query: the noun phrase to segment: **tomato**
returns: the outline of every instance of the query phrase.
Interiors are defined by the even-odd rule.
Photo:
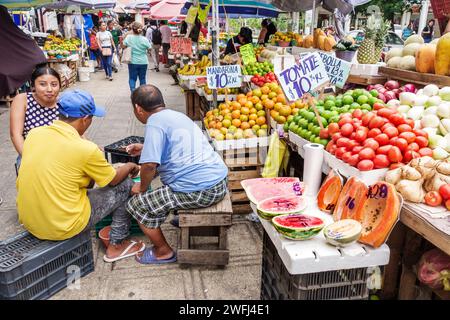
[[[428,146],[428,139],[426,137],[422,136],[418,136],[416,135],[415,143],[417,143],[420,148],[423,148]]]
[[[404,138],[408,143],[409,144],[415,141],[416,137],[414,133],[412,132],[402,132],[401,134],[400,132],[399,138]]]
[[[379,147],[376,151],[377,154],[382,154],[387,155],[388,153],[388,152],[392,146],[388,144],[389,145],[386,145]]]
[[[357,154],[353,154],[349,159],[347,163],[352,166],[356,166],[358,164],[359,160],[359,155]]]
[[[391,127],[387,127],[383,130],[383,134],[384,133],[390,138],[392,138],[398,136],[399,133],[397,128],[393,126]]]
[[[356,141],[354,140],[350,140],[347,145],[347,149],[349,150],[353,150],[354,147],[359,146],[361,145]]]
[[[442,185],[439,189],[439,192],[443,199],[446,200],[450,199],[450,184],[444,184],[446,185]]]
[[[337,149],[337,147],[338,146],[334,145],[331,147],[329,152],[334,155]]]
[[[367,148],[362,149],[359,153],[359,158],[362,160],[370,160],[374,158],[375,157],[375,153],[373,149],[369,148],[365,147]]]
[[[388,122],[386,123],[381,127],[381,131],[385,132],[384,131],[388,128],[391,127],[395,127],[392,123]]]
[[[375,138],[375,139],[379,144],[381,146],[387,145],[389,143],[389,139],[388,135],[387,135],[383,133],[378,135]]]
[[[405,123],[405,119],[399,114],[398,113],[394,114],[389,117],[389,121],[395,125],[396,126],[398,126]]]
[[[332,140],[336,142],[338,139],[342,138],[342,136],[340,132],[336,132],[338,133],[334,133],[332,136]]]
[[[330,135],[332,135],[337,132],[339,132],[339,125],[336,123],[330,123],[327,128],[329,132]]]
[[[377,111],[377,115],[381,117],[383,117],[389,119],[389,118],[391,115],[396,113],[397,111],[387,108],[382,108]]]
[[[430,206],[439,206],[442,202],[443,199],[442,198],[438,191],[431,191],[425,194],[425,203]]]
[[[410,151],[418,152],[420,148],[418,144],[415,142],[411,143],[410,143],[407,148],[407,150],[412,150]]]
[[[328,128],[324,128],[326,129],[321,129],[319,135],[320,138],[323,139],[328,139],[329,137],[329,132]]]
[[[392,146],[388,152],[388,157],[390,161],[394,163],[399,162],[401,162],[403,158],[402,154],[399,148],[395,146]]]
[[[389,142],[390,145],[395,145],[396,141],[400,138],[396,137],[392,137]]]
[[[408,146],[408,142],[403,138],[398,138],[395,143],[394,145],[399,148],[401,152],[405,152]]]
[[[326,151],[330,152],[330,150],[335,144],[333,140],[332,140],[328,142],[325,148]]]
[[[352,119],[351,118],[347,116],[347,117],[344,116],[343,118],[341,114],[341,117],[339,121],[338,122],[339,127],[343,128],[342,127],[343,125],[347,123],[351,123],[350,124],[352,123]]]
[[[405,120],[407,125],[408,125],[412,128],[416,127],[415,126],[415,121],[411,119],[407,119]]]
[[[417,152],[412,150],[409,150],[405,152],[404,157],[404,162],[408,163],[410,161],[415,158],[419,158],[420,156],[421,155]]]
[[[348,163],[349,160],[352,155],[352,152],[345,152],[342,156],[342,160],[347,163]]]
[[[362,117],[362,125],[366,127],[368,127],[370,121],[375,117],[377,116],[372,112],[369,112],[365,114]]]
[[[373,149],[374,151],[378,149],[379,148],[379,144],[375,139],[371,138],[364,140],[363,146],[366,147]]]
[[[420,156],[425,157],[423,156],[428,156],[432,157],[433,153],[432,149],[427,147],[423,148],[422,147],[419,151]]]
[[[412,132],[412,127],[407,124],[401,124],[397,126],[397,128],[400,133],[405,132]]]
[[[375,128],[381,128],[384,124],[385,123],[382,117],[376,116],[369,122],[369,127],[370,129]],[[380,131],[381,133],[381,130]]]
[[[355,140],[356,133],[354,132],[352,132],[350,136],[350,139]]]
[[[347,147],[348,143],[350,140],[348,138],[342,137],[343,138],[339,138],[336,142],[336,144],[338,148],[343,147]]]
[[[359,128],[356,132],[355,136],[355,140],[359,142],[364,142],[362,141],[366,140],[367,136],[367,132],[364,130],[360,130]]]
[[[374,165],[374,163],[370,160],[362,160],[357,164],[357,168],[361,171],[368,171],[373,169]]]
[[[354,129],[352,124],[350,123],[346,123],[342,125],[340,131],[342,135],[347,137],[351,135],[353,133]]]
[[[347,148],[345,147],[339,147],[336,149],[335,156],[339,159],[341,159],[342,158],[343,154],[347,152]]]
[[[358,109],[357,109],[355,110],[354,110],[352,114],[353,118],[361,119],[363,115],[363,114],[362,110]]]
[[[377,102],[373,104],[373,110],[379,110],[385,108],[385,105],[382,103]]]
[[[404,166],[404,164],[402,163],[393,163],[389,166],[389,170],[391,170]]]
[[[369,139],[370,138],[374,138],[380,134],[381,134],[381,130],[377,128],[374,128],[370,130],[368,134]]]
[[[427,140],[428,138],[428,133],[422,130],[418,129],[413,129],[413,133],[417,136],[415,137],[421,136],[426,138]]]
[[[373,161],[375,170],[376,169],[382,168],[386,168],[389,166],[390,162],[387,156],[383,154],[379,154],[377,155],[376,155]]]

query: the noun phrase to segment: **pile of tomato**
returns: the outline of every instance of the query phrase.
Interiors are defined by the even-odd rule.
[[[432,150],[428,147],[428,135],[425,131],[414,129],[414,121],[410,119],[406,119],[395,110],[387,108],[383,103],[375,103],[373,107],[374,111],[364,112],[359,109],[354,110],[353,113],[345,113],[341,115],[338,123],[330,123],[326,131],[321,133],[321,136],[329,136],[332,140],[326,145],[326,150],[338,158],[362,171],[366,171],[374,169],[388,168],[392,169],[408,162],[414,158],[425,156],[432,156]]]
[[[251,78],[251,82],[260,87],[264,86],[264,84],[273,82],[277,82],[277,80],[275,74],[272,72],[268,72],[266,75],[262,76],[260,76],[256,75]]]
[[[450,209],[450,184],[445,184],[440,187],[438,191],[431,191],[426,194],[424,199],[426,204],[431,206],[435,206],[444,205],[449,211]]]

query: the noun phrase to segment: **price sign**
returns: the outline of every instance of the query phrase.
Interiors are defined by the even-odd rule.
[[[348,78],[351,66],[351,63],[348,62],[325,53],[319,52],[320,55],[323,62],[331,84],[339,88],[343,88],[347,79]]]
[[[317,52],[314,52],[300,59],[298,63],[276,74],[286,96],[289,101],[295,101],[299,99],[304,95],[313,91],[323,85],[330,81],[322,60]]]
[[[172,37],[170,41],[171,51],[173,53],[178,53],[182,54],[191,55],[192,53],[192,41],[190,38],[178,37]]]
[[[207,68],[207,81],[209,89],[229,88],[233,88],[240,87],[242,82],[241,71],[241,67],[238,65],[226,65],[222,66],[215,66]]]
[[[240,47],[240,51],[244,65],[247,65],[252,63],[257,62],[256,57],[253,46],[252,44],[247,44]]]

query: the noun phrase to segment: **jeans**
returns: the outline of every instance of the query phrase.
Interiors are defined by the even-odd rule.
[[[147,64],[128,64],[129,74],[129,82],[130,90],[133,91],[135,90],[136,86],[137,79],[139,78],[139,82],[141,86],[146,84],[146,80]]]
[[[169,63],[168,59],[168,55],[170,48],[170,44],[168,43],[164,43],[162,44],[163,48],[164,63],[167,65]]]
[[[112,214],[112,221],[110,235],[110,244],[119,244],[128,237],[131,224],[131,216],[126,210],[126,203],[130,197],[130,193],[133,184],[132,179],[128,178],[119,184],[113,187],[108,186],[101,188],[88,190],[88,196],[91,207],[91,216],[87,228],[92,228],[105,217]]]
[[[159,45],[153,44],[153,49],[152,56],[154,64],[154,67],[157,69],[159,69],[159,53],[161,46],[162,45]]]
[[[106,76],[112,77],[112,55],[108,56],[102,56],[104,55],[100,53],[101,55],[102,65],[105,71]]]

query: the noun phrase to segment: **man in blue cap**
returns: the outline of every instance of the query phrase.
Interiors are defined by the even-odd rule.
[[[130,217],[125,208],[133,184],[130,178],[136,176],[140,167],[132,162],[115,169],[109,164],[98,146],[82,137],[92,123],[93,116],[101,117],[105,116],[105,109],[95,105],[93,97],[83,90],[65,91],[58,102],[59,112],[59,120],[54,121],[52,125],[35,128],[29,133],[23,148],[23,160],[17,180],[17,207],[20,221],[28,231],[38,238],[46,240],[64,240],[75,236],[86,229],[91,227],[108,215],[112,214],[110,242],[103,260],[110,262],[132,256],[146,248],[143,243],[129,240]],[[99,189],[87,190],[95,184],[99,185]]]

